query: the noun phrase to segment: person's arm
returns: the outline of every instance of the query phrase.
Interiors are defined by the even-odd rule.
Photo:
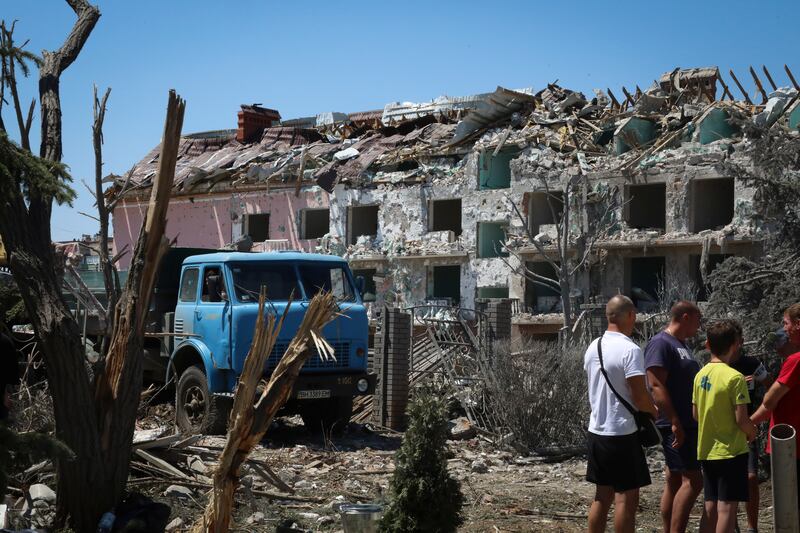
[[[679,419],[673,408],[670,395],[666,387],[666,383],[668,376],[667,368],[655,366],[651,366],[647,371],[647,376],[652,392],[653,398],[658,409],[661,414],[670,421],[672,432],[675,438],[673,443],[673,447],[680,447],[683,443],[685,439],[685,435]]]
[[[698,411],[697,408],[696,404],[693,403],[692,406],[692,415],[694,419],[694,420],[699,421]]]
[[[735,416],[736,422],[741,431],[745,433],[748,442],[752,442],[755,438],[757,429],[755,425],[748,416],[747,411],[747,404],[739,404],[735,406]]]
[[[647,389],[647,383],[643,374],[626,378],[627,383],[630,389],[634,406],[637,410],[646,412],[650,414],[655,418],[657,415],[657,409]]]
[[[763,401],[756,411],[750,418],[753,423],[758,424],[768,419],[773,411],[781,400],[789,391],[790,387],[784,384],[779,381],[775,381],[765,394]]]

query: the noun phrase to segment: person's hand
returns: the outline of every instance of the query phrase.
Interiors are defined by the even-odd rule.
[[[745,376],[745,380],[748,385],[753,382],[754,378],[754,376],[752,375],[747,375],[749,376]]]
[[[681,424],[677,421],[673,421],[671,428],[674,438],[672,445],[673,448],[678,448],[682,446],[685,440],[685,434]]]
[[[751,426],[748,432],[746,432],[747,442],[750,443],[754,441],[757,435],[757,429],[755,425],[751,423]]]

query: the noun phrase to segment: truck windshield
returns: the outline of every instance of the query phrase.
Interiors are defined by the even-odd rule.
[[[260,289],[262,285],[266,286],[268,300],[276,301],[285,301],[292,297],[296,299],[301,297],[294,266],[293,264],[272,262],[268,263],[245,263],[232,265],[231,269],[233,276],[235,295],[240,302],[258,302]]]
[[[355,293],[345,270],[344,267],[330,264],[319,264],[307,263],[299,265],[300,276],[305,290],[306,296],[310,299],[319,292],[324,291],[332,292],[338,301],[355,301]]]

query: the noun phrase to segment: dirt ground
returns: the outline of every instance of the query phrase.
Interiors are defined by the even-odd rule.
[[[264,462],[296,492],[292,499],[277,499],[263,496],[259,491],[278,492],[273,486],[264,483],[256,470],[246,467],[243,488],[237,500],[235,531],[274,532],[279,524],[297,524],[295,531],[341,531],[342,527],[337,510],[340,503],[380,503],[384,501],[394,465],[393,456],[401,441],[400,434],[373,431],[365,427],[352,424],[343,435],[327,440],[307,432],[298,419],[283,418],[274,423],[263,443],[253,452],[252,459]],[[460,480],[466,498],[464,532],[585,532],[587,508],[593,494],[593,486],[584,481],[585,459],[578,457],[558,462],[548,462],[542,457],[523,457],[507,451],[497,451],[496,447],[479,437],[465,441],[448,441],[452,456],[449,462],[451,473]],[[202,511],[208,489],[200,485],[193,487],[191,497],[164,496],[166,485],[179,482],[144,476],[131,481],[131,487],[172,506],[172,519],[180,516],[187,527]],[[653,451],[648,459],[654,484],[642,490],[636,531],[659,531],[658,507],[663,481],[661,452]],[[225,442],[222,437],[204,437],[188,451],[197,455],[175,460],[196,461],[199,456],[204,466],[213,467],[215,455]],[[771,505],[768,483],[762,483],[761,531],[770,531]],[[698,503],[692,514],[690,530],[697,530],[701,508]]]

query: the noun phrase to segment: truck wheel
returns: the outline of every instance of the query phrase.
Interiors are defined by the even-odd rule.
[[[207,379],[202,369],[197,366],[191,366],[182,373],[178,382],[176,390],[176,422],[182,433],[194,434],[198,433],[216,435],[225,434],[230,405],[222,399],[209,393]]]
[[[306,427],[310,431],[315,433],[321,431],[325,433],[332,433],[339,434],[345,429],[352,415],[353,405],[353,398],[337,398],[328,400],[317,400],[304,403],[301,409],[301,416]]]

